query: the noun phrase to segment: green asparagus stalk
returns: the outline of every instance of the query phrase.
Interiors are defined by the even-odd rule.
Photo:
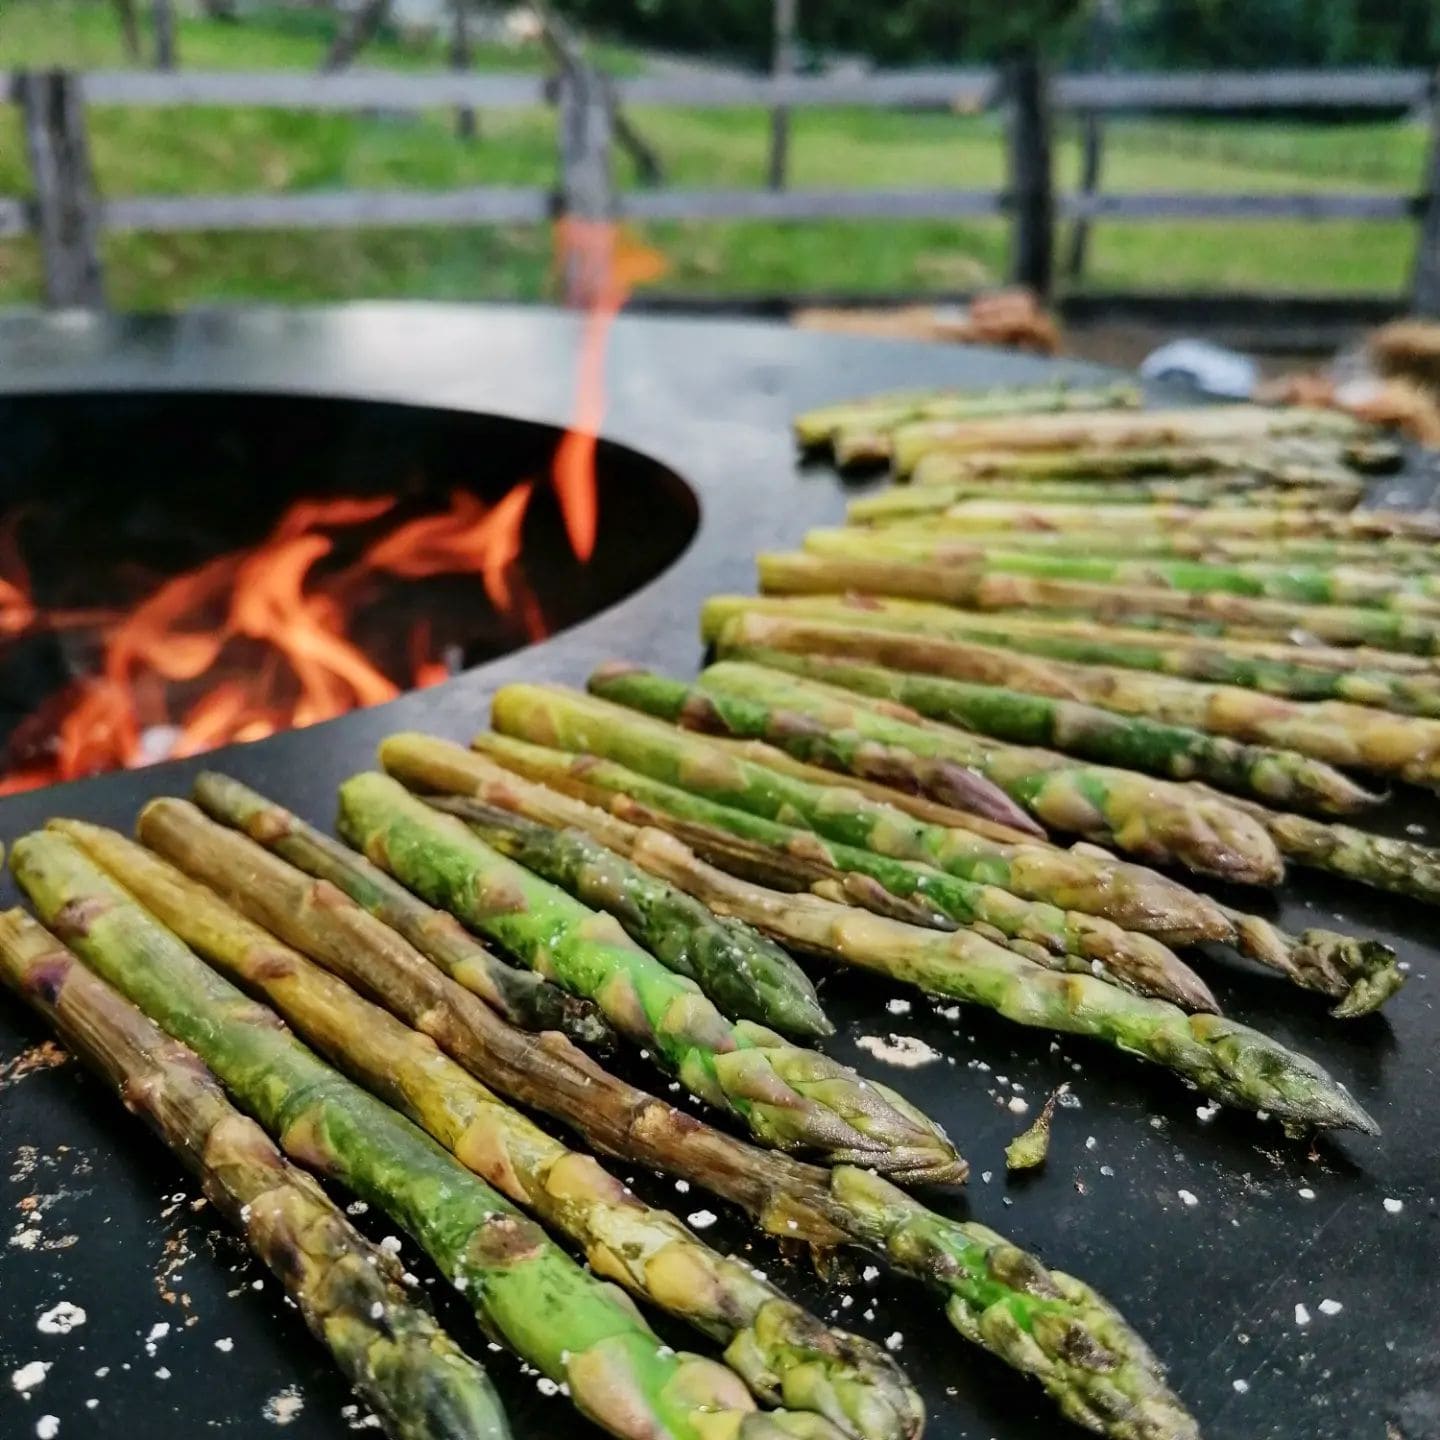
[[[866,525],[852,523],[846,532],[856,548],[868,537],[877,551],[884,549],[921,558],[934,552],[956,561],[969,560],[993,551],[1023,551],[1066,556],[1141,557],[1224,565],[1263,562],[1283,566],[1381,568],[1433,586],[1440,566],[1440,547],[1402,540],[1256,538],[1195,535],[1163,529],[1129,529],[1116,533],[1099,530],[949,530],[945,510],[928,515]]]
[[[352,983],[372,987],[388,1007],[428,1033],[473,1074],[521,1079],[511,1093],[569,1124],[604,1152],[675,1175],[743,1207],[769,1232],[824,1248],[847,1242],[872,1248],[896,1268],[941,1294],[957,1332],[1042,1382],[1068,1416],[1118,1440],[1194,1440],[1195,1426],[1166,1387],[1152,1356],[1115,1311],[1079,1282],[1043,1267],[991,1230],[936,1215],[872,1173],[842,1166],[824,1170],[727,1135],[596,1068],[560,1035],[524,1036],[402,944],[379,922],[326,886],[318,891],[295,869],[280,867],[262,889],[234,884],[233,871],[222,867],[214,878],[263,923]],[[348,855],[362,881],[373,866],[233,780],[211,774],[202,777],[204,799],[213,811],[272,850],[340,876]],[[415,901],[395,918],[423,940],[429,908]],[[441,949],[436,964],[445,966],[453,952]]]
[[[720,655],[781,670],[908,706],[924,716],[1005,741],[1043,745],[1081,758],[1184,780],[1200,777],[1225,789],[1251,793],[1273,802],[1342,815],[1373,806],[1379,799],[1327,764],[1292,750],[1269,748],[1217,736],[1165,714],[1148,719],[1144,677],[1112,671],[1122,678],[1108,688],[1098,683],[1094,696],[1051,671],[1043,662],[1019,659],[1002,650],[946,643],[951,652],[962,652],[940,676],[744,642],[722,638]],[[956,669],[965,671],[973,680],[948,678]],[[1245,700],[1255,700],[1250,692],[1238,691]],[[865,632],[868,640],[881,632]]]
[[[839,558],[879,558],[923,564],[964,566],[978,574],[994,573],[1122,586],[1159,587],[1194,593],[1217,593],[1284,600],[1307,605],[1360,605],[1430,615],[1436,614],[1437,602],[1431,577],[1415,577],[1351,568],[1321,569],[1311,567],[1243,562],[1227,566],[1177,559],[1127,560],[1101,556],[982,546],[952,541],[943,536],[896,536],[889,532],[847,527],[809,531],[803,545],[808,553]]]
[[[807,976],[782,949],[744,924],[719,920],[685,893],[641,870],[624,857],[629,829],[616,821],[610,833],[593,837],[574,824],[573,813],[558,819],[553,812],[519,811],[472,788],[471,803],[460,818],[488,845],[563,889],[580,902],[613,915],[634,940],[671,969],[695,981],[726,1015],[762,1022],[791,1033],[823,1035],[833,1033]],[[399,734],[384,741],[379,755],[386,771],[415,791],[459,789],[447,768],[459,764],[471,779],[484,762],[464,748],[423,735]]]
[[[1232,789],[1251,788],[1275,803],[1299,803],[1339,813],[1374,804],[1374,799],[1327,768],[1295,780],[1291,794],[1282,791],[1299,756],[1375,771],[1425,785],[1440,778],[1440,724],[1429,720],[1385,715],[1369,707],[1334,701],[1299,703],[1262,695],[1243,687],[1210,684],[1123,668],[1037,659],[994,646],[869,630],[779,621],[757,616],[736,623],[721,633],[719,653],[748,658],[906,704],[924,714],[1009,739],[1028,739],[1018,721],[1012,735],[993,728],[982,687],[997,687],[1131,716],[1181,728],[1179,735],[1211,732],[1245,744],[1220,749],[1218,766],[1198,758],[1190,774]],[[1239,764],[1252,756],[1261,760],[1288,753],[1293,757],[1266,791],[1245,783]],[[1138,748],[1129,761],[1135,768],[1154,769],[1157,763]],[[1090,756],[1126,764],[1118,747],[1112,754]],[[1278,751],[1252,750],[1253,741],[1286,748]],[[978,685],[983,692],[978,706],[967,697]],[[1063,750],[1074,742],[1048,741]],[[890,666],[878,677],[864,672]],[[1123,728],[1132,722],[1111,716]]]
[[[23,911],[0,913],[0,980],[49,1022],[66,1046],[110,1085],[202,1183],[208,1198],[241,1233],[298,1307],[305,1320],[394,1440],[505,1440],[510,1434],[501,1405],[483,1369],[455,1343],[403,1284],[396,1259],[358,1233],[311,1177],[289,1164],[257,1125],[232,1107],[196,1054],[167,1036]]]
[[[839,868],[867,874],[899,895],[921,894],[957,923],[978,925],[1057,958],[1061,968],[1087,968],[1096,961],[1127,982],[1185,996],[1188,1003],[1212,1004],[1196,977],[1153,936],[1129,933],[1108,919],[1020,897],[990,881],[995,873],[1025,869],[1025,857],[995,861],[993,847],[969,834],[927,826],[895,809],[840,786],[818,786],[751,763],[694,734],[642,719],[631,711],[644,706],[708,731],[731,729],[730,704],[647,672],[614,668],[597,673],[590,683],[602,697],[611,695],[619,704],[540,687],[507,687],[495,697],[495,727],[506,733],[604,757],[712,801],[789,828],[750,836],[800,849],[805,843],[802,826],[846,848],[829,854]],[[871,854],[918,862],[943,873],[919,883],[914,871],[876,871]],[[739,705],[758,720],[757,706]],[[1053,878],[1064,862],[1043,872]]]
[[[69,837],[176,935],[229,978],[264,997],[310,1044],[428,1132],[464,1166],[578,1246],[593,1269],[724,1345],[726,1361],[761,1400],[819,1414],[854,1440],[911,1440],[923,1421],[918,1398],[885,1351],[856,1336],[829,1329],[743,1265],[710,1249],[669,1213],[648,1207],[590,1157],[570,1150],[503,1102],[422,1036],[280,941],[174,866],[112,831],[76,822],[56,822],[55,829]],[[229,872],[235,884],[262,887],[271,868],[285,863],[207,819],[186,801],[152,801],[141,818],[141,833],[165,853],[199,871]]]
[[[1337,823],[1328,823],[1290,813],[1273,811],[1252,801],[1236,801],[1262,825],[1284,855],[1302,865],[1336,874],[1368,886],[1440,904],[1440,850],[1417,843],[1380,836]]]
[[[928,460],[948,458],[934,455],[921,462],[909,485],[900,485],[850,501],[846,514],[848,524],[891,531],[923,525],[947,532],[949,512],[956,508],[961,530],[965,529],[965,505],[981,501],[1026,505],[1173,506],[1200,507],[1212,505],[1348,509],[1364,497],[1363,481],[1299,486],[1277,486],[1247,473],[1226,472],[1183,479],[1091,480],[963,480],[947,483],[924,483]],[[1016,538],[1032,532],[998,529],[992,532]],[[1116,538],[1108,532],[1062,532],[1058,535],[1102,533],[1112,546]]]
[[[1357,664],[1356,652],[1196,635],[1180,637],[1087,622],[981,614],[903,601],[818,597],[716,597],[706,603],[702,624],[706,641],[713,644],[724,634],[743,634],[751,641],[788,649],[803,644],[805,653],[865,656],[901,667],[931,671],[930,646],[957,642],[1002,645],[1009,650],[1088,665],[1105,665],[1245,688],[1295,700],[1338,700],[1423,718],[1440,719],[1440,675],[1424,674],[1425,660],[1369,651],[1370,664]],[[1381,662],[1410,662],[1399,671],[1382,668]]]
[[[746,736],[767,740],[796,755],[871,778],[908,785],[945,802],[944,772],[931,769],[932,762],[975,766],[1048,824],[1116,845],[1147,860],[1176,861],[1203,872],[1250,883],[1275,883],[1283,870],[1278,855],[1261,830],[1233,808],[1219,802],[1196,806],[1189,792],[1121,770],[1080,765],[1048,751],[1002,745],[919,720],[907,711],[902,717],[850,694],[753,667],[728,664],[707,670],[701,684],[709,704],[697,702],[706,723],[747,724]],[[648,687],[632,680],[628,687],[636,706],[653,698],[655,714],[689,723],[668,686]],[[720,694],[757,703],[758,708],[731,706],[719,717],[712,701]],[[844,744],[849,754],[842,762],[835,742]]]
[[[1427,655],[1440,655],[1440,619],[1375,608],[1312,605],[1226,594],[1185,592],[1156,587],[1134,587],[973,571],[893,560],[773,553],[757,557],[762,588],[770,594],[841,594],[853,592],[939,602],[968,609],[1077,612],[1107,621],[1167,617],[1192,625],[1238,627],[1269,634],[1307,634],[1327,644],[1364,645]]]
[[[1312,539],[1434,542],[1440,538],[1440,522],[1426,513],[1356,509],[1343,513],[1327,508],[1218,503],[1202,507],[1153,503],[1148,505],[1034,504],[1014,501],[967,501],[944,508],[946,533],[1011,531],[1078,532],[1104,531],[1114,538],[1125,532],[1151,533],[1158,529],[1185,528],[1194,537],[1233,539]]]
[[[692,846],[718,867],[782,889],[807,889],[900,919],[872,893],[874,889],[927,905],[940,922],[922,912],[921,923],[938,929],[966,914],[970,901],[957,878],[925,865],[834,841],[706,798],[615,762],[534,745],[505,736],[479,735],[472,742],[485,754],[524,775],[601,806],[631,823],[665,829]],[[1215,1001],[1201,980],[1169,951],[1148,937],[1119,932],[1126,942],[1089,959],[1031,942],[1010,939],[992,925],[970,924],[964,927],[1015,950],[1034,963],[1064,971],[1101,975],[1145,994],[1159,994],[1191,1009],[1215,1010]],[[758,871],[713,840],[715,831],[735,837],[749,847],[770,851],[771,869]],[[789,865],[797,878],[787,884],[783,870]]]
[[[824,1248],[842,1243],[847,1228],[829,1193],[831,1171],[746,1144],[602,1069],[556,1032],[534,1037],[507,1025],[465,988],[467,951],[449,933],[454,918],[416,899],[363,857],[233,779],[207,771],[197,779],[196,795],[209,813],[289,863],[272,869],[263,888],[235,885],[223,869],[204,876],[210,885],[257,921],[364,992],[372,993],[409,1024],[427,1034],[465,1068],[504,1095],[565,1124],[595,1150],[676,1175],[743,1208],[770,1234]],[[399,892],[379,904],[387,885]]]
[[[1345,442],[1322,438],[1283,438],[1243,443],[1195,443],[1147,448],[1117,449],[1087,445],[1055,450],[934,451],[920,458],[911,477],[913,483],[952,484],[995,478],[1045,482],[1069,479],[1083,481],[1147,479],[1153,477],[1195,477],[1230,473],[1252,475],[1268,483],[1316,488],[1330,483],[1348,484],[1354,472],[1369,473],[1395,469],[1404,461],[1401,449],[1391,441]]]
[[[896,1093],[812,1051],[798,1049],[752,1021],[727,1022],[692,982],[667,970],[634,943],[611,916],[597,914],[486,846],[457,820],[434,811],[384,775],[356,775],[341,787],[340,825],[346,838],[428,901],[439,905],[516,955],[596,1001],[616,1027],[640,1043],[699,1098],[739,1115],[757,1138],[779,1149],[816,1152],[834,1163],[861,1163],[916,1183],[958,1180],[966,1168],[940,1128]]]
[[[288,1153],[359,1194],[405,1228],[472,1304],[483,1327],[568,1390],[580,1411],[617,1436],[653,1440],[656,1433],[707,1440],[720,1413],[743,1438],[825,1432],[788,1425],[790,1417],[758,1414],[742,1382],[724,1366],[665,1347],[610,1287],[580,1269],[507,1201],[402,1117],[325,1065],[281,1026],[273,1015],[211,970],[62,836],[42,833],[21,837],[11,855],[12,870],[43,919],[94,968],[178,1040],[190,1045]]]
[[[1141,396],[1137,387],[1127,383],[1090,387],[1054,383],[1039,386],[1000,387],[984,390],[933,389],[889,394],[812,409],[797,416],[793,425],[800,446],[813,449],[831,443],[840,431],[858,427],[886,431],[905,421],[929,418],[957,418],[1115,408],[1139,406]]]
[[[921,455],[938,450],[956,453],[1010,449],[1024,451],[1061,451],[1081,447],[1127,450],[1178,445],[1253,442],[1285,437],[1322,437],[1344,442],[1370,435],[1370,429],[1343,412],[1299,408],[1269,409],[1260,406],[1234,405],[1186,409],[1086,414],[1044,414],[973,420],[923,420],[899,425],[893,433],[893,459],[898,474],[909,474]]]

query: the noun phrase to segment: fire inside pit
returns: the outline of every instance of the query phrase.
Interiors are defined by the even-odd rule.
[[[93,393],[13,397],[0,407],[0,793],[190,754],[370,706],[551,634],[609,605],[653,577],[682,551],[697,525],[691,492],[671,471],[622,447],[599,443],[591,472],[552,484],[552,467],[565,437],[556,429],[502,418],[378,403],[274,395]]]

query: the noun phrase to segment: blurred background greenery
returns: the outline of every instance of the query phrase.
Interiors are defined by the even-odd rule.
[[[132,110],[94,107],[89,126],[97,180],[105,196],[554,182],[554,116],[546,108],[481,113],[477,138],[459,138],[450,115],[328,114],[230,109]],[[386,296],[458,299],[541,299],[554,293],[550,238],[540,227],[107,236],[103,244],[110,301],[120,308],[170,308],[206,299],[299,301]],[[644,234],[670,261],[663,289],[705,295],[960,293],[1003,281],[1006,249],[1004,221],[894,221],[797,223],[711,222],[648,226]],[[1419,190],[1428,137],[1422,116],[1349,116],[1125,118],[1106,122],[1105,190]],[[1412,262],[1415,228],[1407,222],[1103,223],[1093,227],[1084,285],[1092,289],[1255,290],[1400,294]],[[1123,69],[1428,64],[1440,56],[1440,6],[1280,0],[1243,8],[1210,0],[1122,0],[1109,59]],[[792,117],[791,185],[995,187],[1005,174],[1001,115],[807,108]],[[771,0],[572,0],[561,8],[586,27],[605,66],[624,75],[763,62],[771,46]],[[1008,38],[952,0],[875,5],[868,0],[800,4],[806,65],[958,65],[991,61]],[[328,7],[256,8],[231,16],[182,12],[177,47],[183,69],[317,70],[342,18]],[[765,110],[637,109],[631,118],[663,157],[671,184],[762,187],[770,132]],[[129,65],[112,0],[0,0],[0,67]],[[443,3],[433,24],[401,3],[360,57],[359,66],[433,70],[448,66]],[[475,68],[511,71],[544,67],[542,48],[492,19],[477,30]],[[32,240],[0,239],[0,305],[36,302],[41,282]],[[25,194],[29,179],[15,109],[0,104],[0,195]],[[1048,27],[1053,62],[1083,66],[1094,37],[1084,15]],[[1056,183],[1073,189],[1079,170],[1078,122],[1060,120]]]

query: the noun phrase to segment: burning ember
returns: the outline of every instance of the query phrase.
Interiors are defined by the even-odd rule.
[[[250,740],[392,699],[405,687],[433,684],[449,675],[454,661],[434,652],[429,618],[416,618],[408,634],[408,674],[386,674],[351,634],[355,619],[397,580],[416,581],[445,574],[477,576],[492,606],[533,641],[547,634],[546,622],[521,565],[521,529],[534,486],[523,481],[492,505],[456,488],[445,510],[385,524],[399,505],[396,495],[297,500],[288,507],[260,545],[216,557],[159,584],[129,610],[109,612],[48,611],[36,603],[18,539],[24,516],[14,516],[0,538],[0,633],[10,639],[41,629],[70,631],[71,651],[99,654],[92,670],[63,687],[11,735],[0,792],[12,792],[119,767],[190,755],[234,741]],[[355,558],[336,565],[337,540],[346,533],[364,535]]]

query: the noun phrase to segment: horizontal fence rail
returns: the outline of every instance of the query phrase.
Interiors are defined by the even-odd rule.
[[[1422,70],[1169,74],[1065,74],[1026,88],[1007,70],[930,70],[833,76],[599,77],[573,55],[562,55],[555,75],[409,74],[358,70],[337,74],[105,70],[0,76],[0,95],[21,107],[34,198],[0,197],[0,238],[33,233],[40,239],[47,298],[54,305],[93,304],[102,292],[97,240],[102,233],[543,224],[562,214],[592,220],[687,221],[746,220],[794,222],[1009,217],[1020,280],[1045,293],[1050,287],[1050,229],[1056,221],[1403,221],[1418,225],[1412,304],[1423,313],[1440,313],[1440,112],[1434,75]],[[90,167],[86,115],[91,105],[136,108],[243,107],[309,111],[509,109],[554,105],[561,116],[555,188],[483,186],[449,190],[347,191],[241,195],[100,197]],[[740,189],[616,188],[611,171],[621,107],[767,107],[777,115],[803,107],[924,108],[972,114],[1004,103],[1010,109],[1009,180],[1003,188],[819,189]],[[1411,110],[1429,107],[1433,137],[1424,193],[1225,192],[1054,193],[1050,156],[1050,113],[1108,114],[1288,110]]]

